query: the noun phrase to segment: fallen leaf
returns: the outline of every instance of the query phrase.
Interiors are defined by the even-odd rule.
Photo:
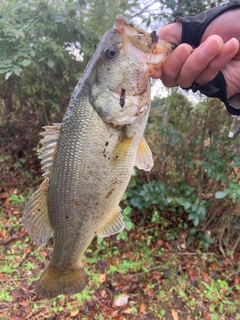
[[[153,298],[156,296],[156,291],[155,291],[152,289],[146,288],[146,295],[147,293],[148,297]]]
[[[15,259],[17,262],[21,262],[22,261],[22,257],[20,256],[16,256]]]
[[[126,305],[128,302],[129,296],[124,294],[121,295],[114,299],[113,304],[115,306],[121,307],[122,306]]]
[[[118,310],[116,310],[112,312],[111,315],[112,318],[116,318],[118,315]]]
[[[198,275],[197,272],[191,269],[188,273],[190,281],[191,284],[196,287],[197,285],[198,287],[198,277],[197,279]]]
[[[5,199],[9,198],[9,193],[5,192],[1,193],[0,194],[0,199]]]
[[[123,313],[130,314],[132,313],[132,309],[130,308],[129,308],[125,310],[124,309]]]
[[[25,297],[23,293],[22,293],[18,290],[14,290],[11,294],[13,298],[17,299],[20,298],[24,298]]]
[[[216,270],[217,268],[216,263],[212,262],[210,263],[210,267],[212,270]]]
[[[144,303],[141,303],[140,307],[140,311],[141,313],[145,311],[146,309],[146,307]]]
[[[26,307],[29,305],[29,301],[26,300],[24,301],[19,302],[20,307],[21,306]]]
[[[102,290],[101,292],[101,296],[102,298],[106,298],[107,297],[107,293],[106,290]]]
[[[161,276],[160,273],[156,272],[155,271],[152,275],[152,278],[155,280],[160,280]]]
[[[188,249],[187,248],[187,247],[186,243],[183,243],[179,246],[184,250]]]
[[[177,313],[173,308],[172,311],[172,315],[174,320],[178,320],[178,317]]]
[[[2,237],[4,238],[6,235],[6,229],[3,229],[1,233]]]
[[[45,257],[46,255],[47,257],[47,253],[45,251],[41,251],[40,254],[40,255]]]
[[[74,317],[78,315],[79,311],[80,310],[74,310],[76,311],[72,311],[70,314],[70,317]]]
[[[211,280],[208,274],[204,272],[203,275],[203,281],[209,285],[211,284]]]
[[[11,294],[14,299],[25,298],[26,298],[26,296],[24,292],[23,293],[21,289],[17,289],[13,291],[12,292]]]
[[[235,286],[240,284],[240,277],[235,277],[234,282],[234,284]]]
[[[129,293],[135,293],[138,289],[139,291],[139,285],[136,283],[132,282],[129,289]]]
[[[106,280],[106,274],[100,274],[99,279],[100,283],[104,283]]]

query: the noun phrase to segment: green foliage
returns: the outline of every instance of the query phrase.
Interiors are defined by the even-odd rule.
[[[158,221],[158,216],[162,211],[169,212],[174,212],[179,215],[184,212],[188,212],[188,220],[192,221],[194,227],[198,226],[200,222],[206,220],[206,215],[209,204],[206,200],[197,200],[196,194],[196,190],[190,186],[181,181],[176,185],[169,190],[163,182],[159,180],[160,181],[152,181],[147,184],[141,184],[137,185],[134,189],[130,189],[127,194],[128,200],[128,204],[133,207],[138,209],[140,211],[147,210],[152,212],[152,216],[151,221],[155,223],[161,223],[161,219]]]
[[[215,229],[211,232],[204,232],[204,225],[209,225],[208,220],[212,221],[211,213],[215,212],[217,204],[222,207],[222,203],[217,203],[215,199],[227,199],[232,208],[238,205],[240,190],[235,171],[239,161],[237,150],[238,140],[228,138],[232,118],[226,118],[225,112],[217,100],[207,101],[194,106],[184,97],[174,89],[172,94],[167,98],[160,99],[155,97],[146,133],[146,137],[155,158],[155,165],[146,182],[145,175],[140,172],[133,176],[132,181],[124,199],[129,206],[140,212],[146,212],[145,216],[150,216],[152,222],[169,230],[168,240],[177,238],[180,230],[188,232],[187,242],[189,246],[195,238],[201,247],[207,248],[213,244],[216,239]],[[229,225],[236,224],[238,218],[234,216],[228,216]],[[213,220],[215,226],[224,219],[224,215],[220,218]],[[218,191],[223,185],[227,187],[222,191]],[[224,210],[218,211],[223,214]]]
[[[240,200],[240,187],[239,183],[233,181],[229,183],[229,187],[225,189],[222,191],[217,191],[215,194],[215,198],[219,200],[226,199],[224,198],[229,197],[232,202],[235,203]]]
[[[211,1],[189,0],[177,1],[175,0],[163,0],[159,1],[161,11],[157,15],[156,13],[152,13],[151,18],[155,19],[159,19],[159,14],[163,18],[164,18],[169,22],[173,22],[175,17],[176,18],[182,16],[188,16],[188,15],[192,16],[200,13],[205,10],[228,2],[228,1]]]
[[[10,199],[11,203],[15,206],[17,206],[22,203],[23,204],[25,204],[27,200],[26,201],[25,197],[22,196],[24,195],[18,195],[12,194],[9,199]]]
[[[136,3],[129,4],[120,2],[116,0],[108,0],[99,2],[79,0],[74,2],[67,0],[63,2],[59,0],[48,1],[22,0],[8,0],[1,3],[0,22],[0,119],[0,144],[7,147],[2,151],[8,155],[12,150],[14,160],[18,161],[19,153],[26,151],[26,157],[30,154],[39,141],[39,133],[42,126],[56,122],[60,122],[66,110],[74,88],[82,73],[88,61],[93,53],[100,38],[113,24],[116,15],[136,6]],[[72,51],[78,52],[76,57]]]
[[[13,300],[13,299],[7,289],[3,288],[5,289],[1,290],[0,295],[0,301],[12,302]]]

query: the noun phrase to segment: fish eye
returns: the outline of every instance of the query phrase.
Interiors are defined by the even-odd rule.
[[[108,59],[112,59],[116,57],[117,55],[117,51],[114,46],[111,46],[104,50],[105,55]]]

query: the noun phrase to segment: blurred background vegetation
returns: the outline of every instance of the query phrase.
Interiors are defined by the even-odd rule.
[[[228,1],[201,1],[195,0],[185,1],[163,0],[144,1],[136,0],[127,1],[121,0],[78,0],[74,1],[64,0],[7,0],[1,3],[0,22],[0,181],[1,192],[8,186],[19,187],[23,178],[26,184],[22,191],[24,196],[39,183],[41,172],[37,155],[37,150],[42,126],[61,121],[66,110],[74,88],[94,50],[100,38],[113,24],[116,15],[122,13],[146,29],[152,30],[173,21],[176,16],[194,14]],[[155,162],[153,170],[148,174],[135,170],[130,185],[124,197],[127,230],[134,229],[136,223],[144,224],[150,221],[156,226],[157,236],[162,229],[168,230],[167,238],[177,245],[180,243],[179,235],[185,234],[188,247],[194,246],[219,250],[224,256],[228,255],[232,256],[240,244],[239,183],[239,173],[238,169],[240,162],[238,128],[238,120],[229,116],[220,101],[215,99],[209,100],[197,96],[198,102],[179,89],[162,89],[166,94],[157,93],[153,98],[151,112],[146,132],[146,138],[152,150]],[[118,237],[123,240],[127,233],[123,232]],[[229,138],[230,130],[234,133],[233,138]],[[10,179],[17,174],[18,180]]]

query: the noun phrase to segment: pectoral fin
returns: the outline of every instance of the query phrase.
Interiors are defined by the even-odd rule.
[[[135,166],[136,166],[140,169],[147,171],[150,171],[152,168],[154,164],[153,162],[152,153],[147,143],[143,137],[138,147],[137,157],[136,159]]]
[[[119,207],[113,217],[98,234],[98,236],[103,238],[104,237],[110,236],[120,232],[124,229],[125,225],[123,219],[123,217],[121,213],[121,208]]]
[[[37,243],[37,245],[41,246],[45,245],[48,240],[51,236],[53,232],[53,229],[50,222],[48,214],[47,195],[49,181],[48,177],[40,186],[37,191],[33,194],[27,203],[24,209],[23,214],[23,218],[22,218],[25,229],[27,230],[32,240]]]

